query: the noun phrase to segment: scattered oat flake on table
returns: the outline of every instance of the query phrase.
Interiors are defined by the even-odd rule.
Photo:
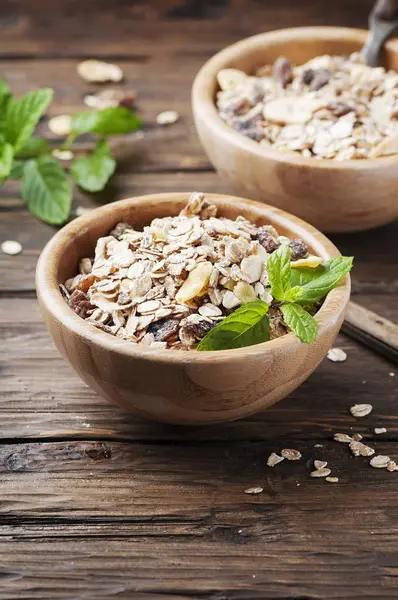
[[[374,433],[378,435],[381,434],[386,433],[387,431],[387,429],[383,427],[379,427],[381,428],[374,428]]]
[[[394,377],[395,375],[395,373],[394,372],[390,372],[389,375],[390,377]]]
[[[292,461],[298,460],[302,457],[301,453],[297,450],[293,449],[283,449],[281,452],[282,457],[286,458],[287,460]]]
[[[48,121],[48,127],[51,132],[58,136],[62,137],[68,135],[71,131],[71,115],[59,115],[52,118]]]
[[[328,351],[327,356],[327,358],[333,362],[343,362],[347,359],[347,355],[345,351],[340,348],[332,348]]]
[[[180,117],[179,113],[177,111],[171,110],[167,110],[157,114],[156,119],[156,123],[160,125],[165,125],[172,124],[178,121]]]
[[[318,478],[319,477],[326,477],[330,475],[331,471],[331,469],[327,468],[323,468],[321,469],[317,469],[309,474],[311,475],[309,476]]]
[[[323,448],[323,445],[321,444],[316,444],[315,443],[314,448]]]
[[[322,469],[326,467],[328,463],[325,461],[318,460],[314,460],[314,466],[316,470],[318,470]]]
[[[94,209],[92,208],[90,208],[81,206],[77,206],[75,210],[75,215],[77,216],[81,216],[90,212]]]
[[[349,447],[352,452],[354,456],[358,457],[359,456],[370,456],[374,454],[375,450],[359,441],[354,441],[350,442]]]
[[[397,470],[397,465],[395,461],[391,460],[390,460],[387,465],[387,470],[392,472],[393,471]]]
[[[268,458],[267,461],[267,466],[272,467],[281,462],[285,459],[283,458],[285,457],[277,455],[276,453],[272,452]]]
[[[334,440],[343,443],[349,443],[353,440],[352,439],[349,435],[341,433],[335,433],[334,436]]]
[[[350,409],[351,414],[355,417],[361,418],[366,416],[372,412],[373,408],[373,406],[369,404],[354,404]]]
[[[383,455],[375,455],[370,461],[370,465],[375,468],[386,468],[390,462],[391,460],[389,456]]]
[[[253,495],[258,494],[264,491],[262,487],[252,487],[250,488],[245,489],[244,493],[247,494]]]
[[[101,83],[109,81],[120,82],[123,78],[123,70],[117,65],[93,59],[80,62],[77,66],[77,72],[85,81]]]
[[[360,441],[364,438],[363,437],[362,435],[358,433],[354,433],[352,437],[353,440],[356,441]]]
[[[17,241],[9,240],[5,240],[7,241],[2,242],[1,247],[3,253],[9,255],[16,255],[22,252],[22,245]]]
[[[58,159],[68,161],[73,159],[73,152],[69,150],[62,150],[54,149],[52,152],[52,156]]]
[[[339,481],[338,477],[331,477],[329,476],[324,479],[327,481],[333,483],[337,483]]]
[[[131,109],[133,108],[136,98],[136,94],[134,91],[126,92],[120,89],[105,89],[93,94],[89,94],[84,97],[83,102],[92,109],[104,109],[110,107],[121,105]]]

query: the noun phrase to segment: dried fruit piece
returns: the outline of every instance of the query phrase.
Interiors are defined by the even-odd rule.
[[[302,456],[300,452],[298,450],[294,449],[284,449],[281,451],[281,455],[288,460],[291,461],[299,460]]]
[[[252,487],[250,488],[245,489],[245,494],[254,495],[258,494],[264,491],[262,487]]]
[[[167,110],[157,114],[156,119],[156,123],[160,125],[165,125],[172,124],[178,121],[180,117],[179,113],[177,111],[171,110]]]
[[[265,228],[260,228],[257,233],[257,238],[261,245],[266,251],[267,253],[271,253],[275,251],[280,245],[280,244],[269,231]]]
[[[310,255],[312,256],[310,256],[306,258],[293,259],[291,266],[297,268],[304,267],[311,268],[315,268],[322,264],[323,260],[322,258],[315,256]]]
[[[199,263],[197,267],[190,272],[187,278],[179,290],[176,295],[176,301],[183,304],[191,300],[204,294],[210,278],[213,267],[212,263],[205,261],[206,262]]]
[[[180,323],[178,319],[164,319],[151,324],[149,327],[148,331],[154,335],[154,341],[166,341],[177,333]]]
[[[63,137],[69,135],[71,131],[71,115],[60,115],[50,119],[48,122],[48,127],[51,132],[58,136]]]
[[[387,467],[391,460],[389,456],[383,455],[375,455],[370,461],[370,465],[375,468],[387,468]]]
[[[283,458],[285,457],[277,455],[276,453],[272,452],[269,456],[267,460],[267,466],[272,467],[281,462],[285,459]]]
[[[1,249],[4,254],[11,255],[16,255],[22,252],[22,245],[17,241],[9,240],[7,240],[1,243]]]
[[[331,471],[331,469],[327,468],[321,468],[323,469],[318,469],[310,473],[310,476],[315,478],[326,477],[330,475]]]
[[[281,84],[283,88],[286,88],[288,84],[292,82],[293,78],[292,66],[290,61],[286,57],[280,56],[275,62],[273,66],[273,75],[276,80]]]
[[[69,305],[72,310],[77,314],[84,319],[87,317],[89,312],[95,308],[88,299],[87,294],[80,290],[74,290],[69,300]]]
[[[331,348],[327,353],[327,358],[333,362],[343,362],[347,359],[347,355],[343,349],[339,348]]]
[[[94,59],[91,59],[80,62],[77,66],[77,72],[85,81],[101,83],[109,81],[120,82],[123,78],[123,70],[117,65]]]
[[[304,259],[308,253],[308,247],[306,243],[302,240],[298,239],[294,239],[289,243],[290,250],[290,254],[291,260],[296,261],[300,259]],[[303,266],[309,266],[308,264]]]
[[[227,68],[229,69],[223,69],[217,73],[217,80],[220,86],[223,91],[231,91],[237,89],[241,85],[246,82],[248,76],[244,72],[237,69]]]
[[[350,409],[351,414],[355,417],[361,418],[366,416],[371,413],[373,409],[372,405],[368,404],[354,404]]]

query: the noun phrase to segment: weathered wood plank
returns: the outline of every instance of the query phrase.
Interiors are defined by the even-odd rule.
[[[5,343],[0,349],[2,357],[2,386],[1,390],[2,424],[0,438],[46,438],[151,440],[189,442],[196,440],[261,439],[283,440],[286,436],[298,440],[330,439],[335,431],[349,431],[352,426],[362,433],[370,433],[375,426],[386,426],[389,439],[398,439],[398,424],[395,405],[398,392],[398,376],[391,376],[395,366],[341,335],[338,342],[349,354],[346,363],[332,363],[326,359],[307,382],[286,399],[266,412],[241,422],[202,428],[173,428],[144,422],[109,405],[86,387],[56,351],[44,327],[36,301],[32,298],[0,300],[0,323],[1,337]],[[351,417],[348,409],[354,402],[370,402],[375,408],[373,416],[358,421]],[[382,303],[386,297],[368,296],[365,304],[370,308]],[[388,318],[397,318],[397,307],[391,304],[382,309]]]

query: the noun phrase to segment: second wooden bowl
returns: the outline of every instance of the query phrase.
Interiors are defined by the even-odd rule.
[[[36,281],[38,297],[48,329],[58,349],[91,388],[107,399],[141,416],[170,423],[197,424],[211,423],[241,418],[267,408],[290,393],[305,380],[324,357],[331,346],[343,320],[350,289],[349,276],[330,293],[316,316],[319,327],[318,338],[310,345],[303,344],[292,333],[271,341],[241,349],[209,352],[161,350],[150,349],[113,336],[97,329],[80,318],[66,303],[59,290],[59,283],[76,274],[79,260],[86,256],[93,256],[97,239],[107,234],[119,221],[126,221],[137,226],[148,224],[154,218],[177,214],[186,204],[189,193],[169,193],[128,199],[99,208],[73,221],[57,233],[43,250],[37,266]],[[316,229],[293,216],[269,206],[235,197],[208,194],[208,198],[219,207],[219,214],[234,219],[240,214],[258,224],[273,224],[281,234],[302,238],[315,253],[325,259],[340,255],[334,245]]]
[[[301,64],[316,56],[324,54],[345,55],[361,49],[367,37],[367,31],[340,27],[303,27],[270,32],[245,39],[223,50],[210,59],[199,72],[194,82],[192,95],[193,111],[197,130],[204,149],[217,170],[232,186],[236,193],[277,206],[299,216],[323,231],[340,232],[368,229],[387,223],[398,218],[398,155],[373,159],[341,161],[309,159],[268,149],[232,129],[219,117],[215,104],[215,96],[218,88],[217,74],[221,69],[233,67],[250,74],[258,67],[273,63],[281,54],[296,64]],[[398,71],[398,39],[387,42],[383,60],[384,66]]]

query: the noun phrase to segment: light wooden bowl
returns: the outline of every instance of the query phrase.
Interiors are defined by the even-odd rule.
[[[398,155],[373,159],[341,161],[309,159],[268,149],[234,130],[219,117],[215,104],[215,95],[218,88],[216,76],[221,69],[231,67],[239,69],[249,74],[254,72],[255,68],[267,64],[272,64],[277,57],[282,55],[299,65],[318,55],[327,54],[343,55],[360,50],[368,34],[365,30],[335,27],[302,27],[275,31],[250,37],[226,48],[211,58],[201,69],[195,79],[192,92],[193,110],[197,131],[206,153],[218,172],[230,183],[237,194],[272,204],[299,216],[323,231],[338,232],[362,230],[381,225],[398,218]],[[383,64],[398,71],[398,40],[391,40],[386,45]]]
[[[148,224],[153,218],[177,214],[186,203],[189,193],[166,193],[132,198],[99,208],[73,221],[58,232],[45,247],[38,262],[36,280],[38,297],[48,329],[57,347],[85,382],[103,397],[143,417],[171,423],[190,424],[211,423],[241,418],[267,408],[289,394],[308,377],[330,348],[342,323],[350,291],[349,277],[329,294],[316,316],[319,326],[319,336],[310,346],[302,343],[292,334],[258,345],[241,349],[211,352],[156,350],[139,346],[101,331],[88,324],[71,310],[61,295],[57,284],[76,274],[79,258],[93,255],[97,239],[105,235],[120,221],[127,221],[138,226]],[[316,254],[326,259],[340,254],[326,237],[311,226],[296,218],[273,207],[235,197],[209,194],[209,198],[219,207],[219,214],[232,218],[241,214],[258,224],[271,223],[283,234],[302,238]]]

